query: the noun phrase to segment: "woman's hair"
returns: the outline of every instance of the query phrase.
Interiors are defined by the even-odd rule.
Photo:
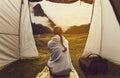
[[[57,26],[55,26],[53,30],[53,31],[55,35],[59,35],[60,36],[60,40],[61,44],[64,48],[63,52],[66,52],[67,48],[65,47],[63,43],[63,39],[62,34],[63,36],[63,31],[61,27]]]
[[[57,26],[55,26],[53,30],[54,34],[61,35],[63,34],[63,31],[61,27]]]

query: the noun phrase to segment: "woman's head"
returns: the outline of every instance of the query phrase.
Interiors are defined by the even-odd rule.
[[[55,26],[53,30],[54,34],[62,35],[63,33],[63,31],[61,27],[57,26]]]
[[[55,35],[59,35],[60,36],[60,40],[61,44],[64,48],[63,52],[66,52],[67,48],[64,46],[63,42],[63,38],[62,37],[63,31],[61,27],[57,26],[55,26],[53,30],[53,31]]]

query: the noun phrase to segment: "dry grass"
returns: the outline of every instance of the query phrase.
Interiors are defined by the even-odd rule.
[[[80,70],[78,62],[79,58],[80,58],[84,48],[87,36],[87,33],[83,33],[85,34],[64,34],[64,35],[67,39],[69,42],[69,47],[70,53],[74,67],[76,68],[77,72],[79,72],[79,76],[80,75],[83,77],[84,76],[82,72],[80,72]],[[49,52],[46,46],[47,46],[47,42],[49,41],[52,36],[53,35],[49,35],[48,34],[41,36],[41,38],[36,38],[36,42],[38,46],[38,50],[40,54],[41,57],[43,57],[47,58],[46,63],[48,59],[47,57],[49,57]]]
[[[87,36],[87,33],[83,33],[85,34],[64,34],[64,35],[67,39],[69,42],[69,47],[70,53],[72,60],[74,66],[77,71],[78,73],[79,71],[79,75],[83,77],[84,76],[82,72],[80,72],[80,68],[78,62],[79,58],[80,58],[84,48]],[[48,40],[50,40],[50,39],[52,35],[45,35],[43,36],[41,37],[43,38],[36,38],[36,41],[37,43],[42,42],[42,43],[36,45],[38,45],[38,49],[40,53],[40,56],[43,57],[45,56],[46,58],[46,56],[49,57],[49,53],[47,47],[46,48]]]
[[[40,56],[37,58],[33,58],[29,59],[19,60],[10,64],[6,66],[1,70],[0,71],[0,78],[35,78],[35,77],[38,73],[39,72],[42,70],[47,63],[49,56],[49,52],[47,47],[47,43],[49,39],[53,36],[51,34],[47,34],[45,35],[41,35],[41,38],[36,38],[36,43]],[[78,73],[80,77],[81,78],[85,78],[85,77],[83,73],[80,69],[78,62],[79,58],[80,58],[84,48],[87,37],[87,34],[85,33],[83,34],[65,34],[64,36],[68,39],[69,43],[69,47],[70,53],[72,60],[74,66]],[[109,63],[109,71],[107,73],[99,74],[92,76],[92,78],[120,78],[120,67],[119,65],[115,65],[111,63]],[[88,78],[91,78],[89,75]]]

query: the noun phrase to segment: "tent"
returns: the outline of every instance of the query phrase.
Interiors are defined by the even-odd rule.
[[[119,64],[120,64],[120,46],[119,48],[120,40],[120,24],[118,20],[117,19],[117,18],[120,19],[119,14],[120,16],[120,9],[118,9],[120,6],[120,0],[95,0],[93,16],[90,28],[88,37],[84,51],[82,55],[85,56],[86,56],[91,53],[94,53],[99,54],[104,58],[105,58],[114,63]],[[113,11],[117,10],[116,11],[116,12]],[[116,6],[113,6],[114,5]],[[118,14],[115,14],[116,13]]]
[[[93,0],[79,0],[90,4],[91,4],[95,1]]]
[[[38,56],[38,52],[36,47],[35,44],[34,39],[32,33],[31,22],[30,17],[28,4],[28,0],[4,0],[0,2],[0,66],[3,66],[7,64],[17,60],[20,59],[31,57]]]
[[[31,2],[38,2],[43,0],[28,0]]]
[[[120,8],[119,10],[120,4],[120,0],[110,0],[111,3],[113,7],[115,13],[120,24]]]
[[[57,3],[68,3],[66,4],[71,3],[78,1],[79,0],[47,0],[49,1]]]

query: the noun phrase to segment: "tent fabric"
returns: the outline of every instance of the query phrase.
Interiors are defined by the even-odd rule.
[[[77,1],[79,0],[49,0],[47,1],[58,3],[72,3]]]
[[[100,0],[95,0],[94,7],[94,11],[91,24],[90,26],[88,38],[86,44],[84,51],[82,55],[85,56],[88,54],[93,53],[97,53],[98,55],[100,50],[101,44],[100,46],[101,42],[100,44],[101,40],[101,13]]]
[[[117,18],[119,22],[120,25],[120,0],[110,0],[110,1],[115,12]]]
[[[43,0],[41,0],[28,0],[31,2],[39,2]]]
[[[16,1],[16,0],[15,1],[9,0],[10,1],[5,0],[1,2],[0,3],[0,7],[1,5],[0,10],[0,33],[4,33],[9,34],[7,33],[12,34],[14,34],[18,35],[19,20],[18,16],[19,16],[20,1]],[[6,30],[8,31],[5,31]]]
[[[95,1],[93,0],[79,0],[90,4],[91,4]]]
[[[2,66],[14,61],[21,58],[25,58],[29,57],[38,56],[38,53],[35,45],[34,38],[33,39],[31,24],[29,15],[28,0],[23,0],[22,9],[21,8],[21,12],[20,14],[21,2],[22,0],[4,0],[0,2],[0,7],[1,5],[0,10],[0,66]],[[21,19],[20,17],[21,15]]]
[[[30,18],[29,9],[28,4],[28,0],[24,0],[23,6],[25,6],[22,8],[22,12],[21,16],[22,14],[21,18],[20,31],[20,55],[21,57],[19,58],[29,57],[38,56],[38,53],[35,43],[32,32],[32,28]]]
[[[15,1],[10,0],[8,1],[9,0],[5,0],[0,2],[0,6],[3,6],[1,7],[0,8],[0,66],[7,64],[18,59],[18,57],[17,59],[19,53],[18,53],[19,51],[18,47],[20,46],[18,46],[19,42],[18,44],[19,36],[19,31],[18,33],[19,25],[19,17],[18,19],[19,13],[19,7],[16,7],[19,6],[20,6],[20,1],[15,0]],[[16,5],[17,3],[17,6]],[[17,15],[14,15],[15,14]]]
[[[101,0],[102,15],[102,29],[103,27],[102,36],[102,42],[101,55],[105,58],[115,63],[120,64],[120,55],[119,57],[120,53],[120,46],[119,48],[120,40],[120,26],[119,22],[118,22],[114,11],[109,1],[107,0]]]
[[[117,64],[120,64],[120,60],[119,56],[120,48],[119,46],[120,42],[120,29],[119,25],[120,26],[117,20],[115,13],[109,0],[95,0],[95,5],[96,5],[98,4],[100,4],[100,5],[96,7],[96,6],[95,6],[94,14],[95,12],[96,13],[97,10],[100,15],[95,15],[95,14],[94,15],[91,25],[88,38],[85,48],[84,53],[83,51],[83,56],[89,55],[87,54],[90,53],[95,53],[99,54],[104,58],[108,59],[108,60]],[[98,7],[101,9],[96,10]],[[95,16],[97,20],[94,19]],[[97,35],[94,34],[96,33]],[[98,22],[99,20],[99,24]]]

